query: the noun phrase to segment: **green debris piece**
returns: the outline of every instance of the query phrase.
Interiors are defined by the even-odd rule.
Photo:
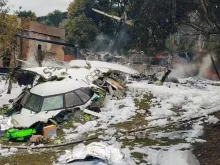
[[[96,95],[92,98],[92,102],[93,100],[97,100],[100,99],[100,96]]]
[[[25,141],[29,140],[32,135],[35,134],[36,134],[36,130],[34,129],[19,130],[15,129],[9,129],[6,133],[6,135],[5,136],[8,141],[17,142]]]
[[[91,115],[85,114],[84,118],[85,118],[86,121],[90,121],[91,117]]]
[[[156,80],[154,84],[160,86],[164,84],[159,80],[157,82]]]
[[[106,91],[99,88],[92,87],[92,89],[98,96],[103,98],[104,97],[106,96]]]
[[[97,119],[97,117],[89,114],[84,113],[84,118],[85,122],[92,121]]]

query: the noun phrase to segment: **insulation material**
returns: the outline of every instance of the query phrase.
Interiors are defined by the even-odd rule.
[[[61,156],[58,160],[58,162],[63,163],[68,163],[79,160],[84,160],[89,157],[92,157],[97,158],[103,160],[107,163],[110,164],[117,163],[121,162],[124,158],[124,155],[120,149],[106,144],[104,143],[99,143],[96,142],[92,143],[87,146],[86,146],[83,144],[81,144],[75,147],[72,151],[73,152],[68,152],[64,155]]]

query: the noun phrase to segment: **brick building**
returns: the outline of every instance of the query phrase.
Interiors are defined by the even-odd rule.
[[[18,44],[18,48],[16,53],[15,53],[18,59],[26,61],[30,61],[35,60],[35,54],[36,56],[38,46],[41,45],[42,51],[45,52],[45,58],[52,57],[53,57],[61,61],[69,61],[74,59],[74,57],[73,53],[71,54],[65,54],[64,50],[64,46],[60,45],[42,42],[19,37],[17,38]],[[65,42],[65,29],[45,25],[34,21],[30,21],[23,19],[18,19],[19,25],[24,25],[24,23],[26,28],[25,31],[21,35],[44,40],[47,40],[59,42]],[[0,59],[0,66],[2,63],[2,59]]]

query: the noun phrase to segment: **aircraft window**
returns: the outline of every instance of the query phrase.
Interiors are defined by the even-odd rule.
[[[21,105],[24,106],[27,101],[28,97],[29,99],[30,93],[31,92],[27,91],[24,96],[22,100],[21,101]]]
[[[72,107],[78,106],[83,104],[83,103],[79,98],[77,95],[72,92],[65,94],[65,100],[66,106],[67,108]]]
[[[62,109],[64,107],[63,104],[63,95],[59,95],[57,96],[53,96],[44,98],[44,99],[41,111],[50,111],[58,109]]]
[[[35,112],[39,112],[40,107],[41,105],[41,101],[42,97],[37,95],[31,94],[30,95],[30,96],[27,100],[24,107],[27,109],[29,109]]]
[[[76,90],[75,92],[78,96],[79,94],[79,96],[81,99],[81,101],[82,99],[85,104],[91,97],[87,94],[81,90],[79,89],[80,90]]]
[[[85,93],[91,97],[95,94],[94,93],[91,88],[80,88],[80,90],[81,90]]]

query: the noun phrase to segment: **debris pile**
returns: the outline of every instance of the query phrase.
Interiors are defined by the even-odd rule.
[[[105,62],[79,60],[71,61],[68,68],[50,67],[22,68],[17,68],[12,71],[11,76],[13,75],[13,80],[18,82],[19,86],[25,86],[20,94],[17,98],[10,100],[12,108],[4,115],[7,117],[7,122],[1,124],[1,136],[5,136],[8,141],[17,142],[28,142],[37,143],[48,140],[55,139],[60,125],[68,121],[77,116],[86,121],[105,117],[100,113],[107,96],[111,99],[123,99],[126,95],[126,84],[131,76],[140,75],[137,71],[128,67],[117,64],[113,64]]]
[[[172,164],[171,154],[177,153],[175,161],[183,162],[192,153],[188,152],[190,147],[172,148],[171,144],[181,141],[187,144],[204,141],[201,137],[204,129],[202,125],[203,121],[212,122],[216,122],[219,120],[211,116],[213,112],[218,111],[219,107],[216,101],[219,95],[219,88],[211,80],[210,82],[193,78],[183,79],[177,79],[170,77],[171,70],[167,70],[164,74],[142,75],[128,67],[110,63],[79,60],[79,63],[74,62],[66,68],[40,67],[42,68],[23,68],[15,71],[16,77],[27,76],[29,72],[33,77],[33,84],[22,82],[26,86],[17,98],[10,100],[11,104],[11,109],[7,111],[1,121],[1,134],[8,142],[22,142],[21,145],[13,146],[18,149],[28,149],[39,150],[47,148],[58,148],[71,145],[80,144],[75,148],[59,158],[56,164],[131,164],[129,165],[152,163],[159,164],[163,161]],[[2,151],[6,148],[10,151],[10,146],[3,142]],[[127,157],[133,157],[128,162],[122,163]],[[164,155],[171,158],[168,160],[163,160]],[[95,141],[102,141],[102,143],[89,143]],[[21,72],[25,72],[24,76]],[[185,131],[185,123],[187,127]],[[169,145],[164,147],[161,145]],[[187,149],[183,151],[180,149]]]

